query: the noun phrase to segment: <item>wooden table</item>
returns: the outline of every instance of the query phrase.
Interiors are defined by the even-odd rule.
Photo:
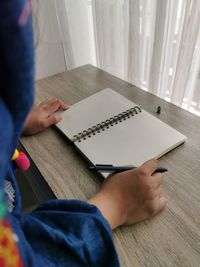
[[[81,67],[59,74],[37,82],[37,101],[39,101],[53,97],[57,97],[69,104],[73,104],[82,99],[102,89],[109,87],[113,89],[138,104],[144,109],[181,132],[187,136],[186,143],[167,154],[160,159],[161,164],[169,169],[163,187],[163,193],[168,199],[168,204],[165,210],[155,217],[138,224],[119,228],[114,233],[114,239],[120,258],[121,266],[127,266],[131,267],[140,266],[191,266],[193,267],[200,266],[200,118],[182,109],[109,74],[90,65]],[[74,198],[84,200],[89,198],[97,191],[101,184],[99,177],[88,170],[88,165],[69,142],[53,127],[52,127],[39,134],[31,137],[23,137],[22,142],[25,147],[45,179],[55,194],[59,199],[69,199]],[[160,115],[154,113],[154,107],[159,105],[163,108]]]

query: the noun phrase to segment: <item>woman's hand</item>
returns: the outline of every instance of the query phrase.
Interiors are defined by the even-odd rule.
[[[61,101],[57,99],[49,99],[51,100],[44,101],[37,105],[33,107],[28,116],[25,122],[23,134],[26,135],[32,135],[38,133],[42,131],[48,127],[59,122],[62,118],[61,115],[55,114],[54,113],[59,110],[62,109],[62,110],[66,110],[70,107]]]
[[[153,216],[160,212],[165,206],[167,201],[165,197],[161,194],[160,189],[161,185],[163,182],[163,174],[159,173],[152,174],[158,166],[158,160],[151,160],[146,162],[139,168],[124,172],[113,175],[108,178],[105,181],[100,190],[94,197],[89,200],[89,203],[96,205],[102,213],[109,223],[112,229],[114,229],[120,225],[124,225],[133,224]]]

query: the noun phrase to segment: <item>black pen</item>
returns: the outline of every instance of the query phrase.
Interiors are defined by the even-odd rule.
[[[97,164],[93,166],[88,167],[90,168],[88,169],[98,172],[110,172],[108,173],[112,172],[117,173],[133,169],[138,168],[131,165],[125,166],[116,166],[105,164]],[[162,167],[158,167],[153,173],[153,174],[156,173],[163,173],[169,170],[166,170],[168,169]]]

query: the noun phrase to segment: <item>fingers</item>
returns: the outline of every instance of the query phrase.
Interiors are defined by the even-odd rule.
[[[165,197],[161,195],[160,190],[162,184],[164,180],[164,175],[161,173],[154,173],[154,172],[158,166],[158,161],[153,159],[146,162],[134,171],[138,172],[137,173],[137,177],[139,178],[139,184],[147,201],[146,203],[148,216],[152,216],[156,214],[162,210],[165,206],[167,202],[167,201]]]
[[[48,100],[41,103],[40,105],[43,105],[46,111],[48,116],[49,116],[53,113],[59,110],[60,109],[67,110],[69,107],[70,106],[61,101],[57,99],[53,98],[53,99]]]
[[[54,112],[55,112],[60,109],[64,109],[65,110],[69,108],[69,106],[65,104],[61,101],[57,99],[52,99],[47,103],[48,105],[48,107],[50,114]]]
[[[59,122],[62,118],[60,115],[54,115],[50,116],[43,121],[43,127],[44,129]]]
[[[164,180],[164,175],[160,173],[157,173],[153,174],[150,178],[149,177],[150,181],[152,188],[157,189],[161,186]]]
[[[148,161],[147,161],[141,165],[141,166],[137,168],[137,170],[140,176],[143,177],[151,176],[156,169],[157,169],[159,161],[158,163],[158,160],[153,159]],[[133,169],[132,171],[134,171]]]
[[[155,200],[156,204],[156,206],[157,206],[155,210],[155,214],[156,214],[162,211],[166,205],[167,204],[167,200],[166,197],[162,196],[164,195],[159,195],[157,199]]]
[[[62,101],[56,98],[53,98],[49,100],[48,99],[47,104],[51,105],[56,103],[59,104],[60,108],[66,109],[69,108],[69,105],[66,104]]]
[[[147,203],[146,201],[146,208],[145,206],[146,214],[146,218],[148,218],[154,216],[160,212],[164,209],[167,203],[167,199],[162,195],[160,194],[156,194],[158,195],[154,198],[150,200],[149,199]]]

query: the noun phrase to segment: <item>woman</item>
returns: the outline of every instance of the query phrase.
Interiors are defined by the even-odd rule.
[[[62,119],[53,115],[54,111],[60,108],[67,109],[66,105],[57,100],[51,100],[33,108],[28,116],[34,100],[34,62],[32,29],[30,11],[30,1],[20,0],[16,1],[10,0],[1,0],[0,5],[0,126],[0,266],[76,266],[120,266],[112,238],[112,230],[121,225],[135,223],[155,215],[163,209],[167,200],[160,194],[160,187],[163,181],[163,174],[152,174],[159,164],[156,160],[150,160],[137,169],[114,175],[107,179],[97,194],[88,201],[70,200],[55,200],[46,202],[29,214],[22,214],[20,196],[12,168],[10,164],[13,153],[17,145],[18,139],[23,131],[27,134],[33,134]],[[11,208],[7,211],[7,205],[12,202]],[[14,192],[11,200],[9,192]]]

